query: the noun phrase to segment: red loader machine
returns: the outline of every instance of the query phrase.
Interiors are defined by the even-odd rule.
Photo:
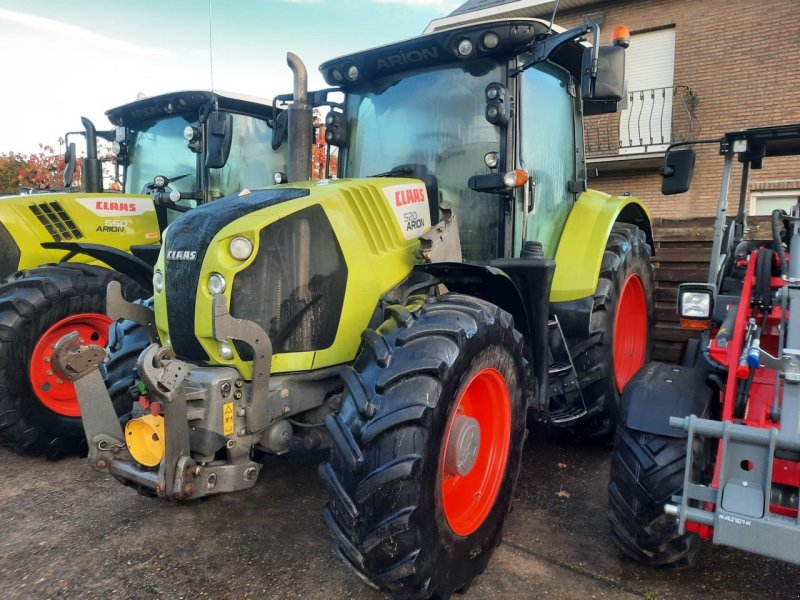
[[[749,170],[761,168],[763,160],[783,156],[800,156],[800,125],[786,125],[726,133],[722,139],[671,145],[662,168],[664,195],[687,191],[694,166],[694,143],[718,143],[724,164],[708,281],[679,285],[678,312],[683,326],[703,331],[696,339],[688,340],[681,365],[650,362],[633,377],[624,393],[611,467],[609,517],[615,541],[625,554],[647,565],[676,568],[692,566],[702,539],[751,552],[800,564],[800,525],[798,521],[798,488],[800,484],[800,205],[772,212],[772,242],[762,244],[745,241]],[[728,190],[734,158],[743,164],[738,211],[734,218],[727,218]]]

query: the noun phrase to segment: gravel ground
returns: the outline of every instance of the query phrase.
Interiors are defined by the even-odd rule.
[[[316,475],[317,456],[295,456],[269,459],[254,490],[212,497],[192,504],[174,504],[142,497],[106,476],[90,470],[84,459],[72,458],[56,462],[20,457],[0,448],[0,597],[8,599],[80,598],[181,599],[207,598],[220,599],[385,599],[389,596],[366,588],[330,551],[330,542],[320,515],[326,494]],[[514,510],[507,522],[505,537],[484,574],[478,578],[463,599],[546,598],[586,600],[591,598],[704,599],[799,598],[800,567],[707,544],[694,570],[677,572],[652,571],[622,558],[612,544],[605,517],[609,450],[569,445],[538,432],[527,442]]]

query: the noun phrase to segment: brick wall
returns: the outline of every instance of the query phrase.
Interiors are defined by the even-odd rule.
[[[606,18],[600,30],[606,44],[614,25],[624,23],[635,33],[670,26],[675,28],[676,38],[674,81],[676,85],[689,85],[696,96],[695,116],[698,122],[695,137],[714,138],[727,131],[767,125],[800,122],[800,4],[795,0],[615,0],[569,12],[559,12],[555,22],[567,27],[583,22],[582,14],[602,10]],[[617,173],[602,176],[590,182],[591,187],[615,194],[629,192],[645,201],[655,216],[701,216],[714,214],[722,170],[722,161],[714,146],[699,146],[697,150],[697,161],[692,188],[686,194],[668,197],[660,196],[660,180],[656,171]],[[764,169],[750,173],[751,188],[768,189],[772,181],[800,179],[800,157],[765,160]],[[737,163],[734,169],[731,188],[736,189],[742,171]]]

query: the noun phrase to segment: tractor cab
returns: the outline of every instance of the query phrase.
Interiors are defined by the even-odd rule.
[[[525,240],[541,242],[546,257],[553,258],[567,216],[579,192],[586,190],[581,113],[591,107],[593,112],[614,111],[623,93],[624,49],[620,46],[599,47],[596,25],[564,30],[544,21],[527,19],[492,22],[436,33],[328,61],[319,67],[327,82],[346,91],[344,106],[328,114],[329,143],[341,146],[339,174],[352,179],[387,174],[415,177],[434,176],[439,196],[430,200],[435,209],[439,202],[450,203],[458,217],[463,256],[465,261],[485,264],[495,258],[520,256]],[[578,41],[583,34],[595,30],[594,46]],[[411,222],[419,216],[409,205],[403,216]]]
[[[285,156],[271,149],[272,129],[275,112],[268,101],[246,96],[220,92],[186,91],[145,98],[107,111],[106,115],[114,125],[112,150],[122,166],[124,192],[131,194],[150,194],[154,198],[162,230],[180,212],[211,200],[247,189],[254,189],[272,184],[275,173],[286,171]]]

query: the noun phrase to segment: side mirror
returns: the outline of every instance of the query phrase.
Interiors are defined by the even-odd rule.
[[[207,121],[207,129],[205,163],[206,168],[216,169],[224,167],[228,159],[231,148],[233,129],[233,118],[231,114],[214,111],[209,114]]]
[[[70,187],[75,173],[76,159],[76,146],[74,142],[68,144],[67,148],[64,155],[65,167],[63,178],[64,178],[64,187]]]
[[[272,135],[271,146],[273,150],[278,150],[281,146],[283,142],[287,137],[288,131],[288,111],[282,110],[275,118],[272,125]]]
[[[592,68],[592,48],[586,48],[583,53],[581,84],[583,101],[594,102],[620,102],[625,96],[625,49],[621,46],[600,46],[598,50],[597,75],[593,80],[591,76]]]
[[[695,150],[692,148],[685,147],[683,148],[669,150],[665,156],[664,163],[660,170],[662,180],[661,193],[664,195],[671,195],[683,193],[689,189],[693,175],[693,171],[695,163]]]

